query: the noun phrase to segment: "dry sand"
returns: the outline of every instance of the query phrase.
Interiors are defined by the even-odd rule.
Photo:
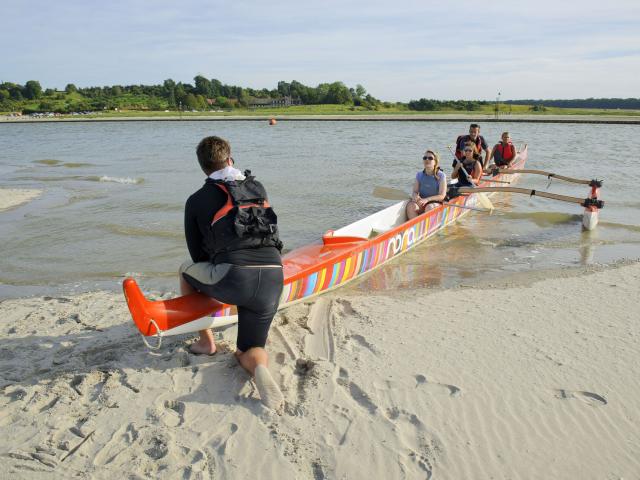
[[[42,190],[34,189],[12,189],[0,188],[0,212],[13,208],[28,202],[36,198],[42,194]]]
[[[0,469],[9,478],[324,479],[635,479],[640,477],[640,326],[637,299],[640,288],[640,263],[578,276],[544,280],[531,285],[492,289],[461,288],[437,292],[419,290],[390,295],[358,295],[340,290],[310,303],[293,306],[279,314],[270,334],[271,372],[281,385],[287,402],[284,414],[278,415],[261,406],[255,387],[230,354],[235,328],[225,330],[221,351],[211,358],[187,354],[185,337],[167,338],[159,353],[150,353],[142,344],[131,323],[122,296],[101,292],[70,297],[6,300],[0,304],[0,385],[2,389],[0,421]]]

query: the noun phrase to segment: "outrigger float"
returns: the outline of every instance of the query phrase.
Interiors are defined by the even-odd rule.
[[[500,187],[495,184],[513,183],[522,173],[535,173],[523,169],[528,157],[528,150],[525,144],[511,168],[494,171],[476,188],[452,188],[449,201],[410,220],[406,216],[407,193],[401,193],[403,200],[340,229],[327,231],[320,242],[293,250],[283,256],[284,287],[280,302],[280,309],[341,286],[377,268],[414,247],[472,210],[486,211],[487,194],[492,195],[499,191],[522,193],[582,204],[589,213],[589,220],[582,220],[586,228],[593,228],[597,222],[597,214],[603,203],[598,197],[600,183],[592,185],[590,198],[582,199],[514,187]],[[164,336],[195,332],[203,329],[220,327],[237,322],[237,311],[234,306],[221,303],[202,294],[196,293],[167,300],[151,301],[146,299],[133,277],[123,281],[124,292],[132,317],[146,344],[151,348],[159,348]],[[144,337],[158,337],[153,347]]]

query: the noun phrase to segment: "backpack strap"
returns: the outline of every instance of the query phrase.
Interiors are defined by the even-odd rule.
[[[228,214],[230,210],[234,207],[232,197],[226,187],[223,183],[215,183],[227,196],[227,200],[224,206],[216,212],[212,221],[211,224],[212,225],[220,219]]]

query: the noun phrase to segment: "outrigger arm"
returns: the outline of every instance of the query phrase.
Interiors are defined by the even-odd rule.
[[[597,198],[582,198],[563,195],[523,188],[515,187],[477,187],[473,188],[467,187],[459,187],[451,186],[449,190],[449,196],[452,197],[461,194],[471,194],[481,192],[503,192],[525,194],[531,196],[536,196],[553,199],[566,202],[578,204],[586,208],[593,207],[601,210],[604,206],[604,201]]]
[[[486,176],[491,176],[499,174],[533,174],[546,176],[549,180],[556,179],[571,183],[588,185],[592,187],[601,188],[603,181],[595,179],[588,180],[584,179],[578,179],[561,175],[547,171],[532,169],[518,169],[500,168],[496,167],[487,171]]]

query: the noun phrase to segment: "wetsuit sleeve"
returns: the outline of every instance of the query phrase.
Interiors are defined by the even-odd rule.
[[[489,148],[487,143],[483,136],[480,136],[481,142],[481,148],[484,150],[488,150],[488,148]]]
[[[191,258],[195,263],[209,260],[202,247],[203,239],[198,225],[195,207],[193,197],[190,197],[185,204],[184,226],[187,245]]]

